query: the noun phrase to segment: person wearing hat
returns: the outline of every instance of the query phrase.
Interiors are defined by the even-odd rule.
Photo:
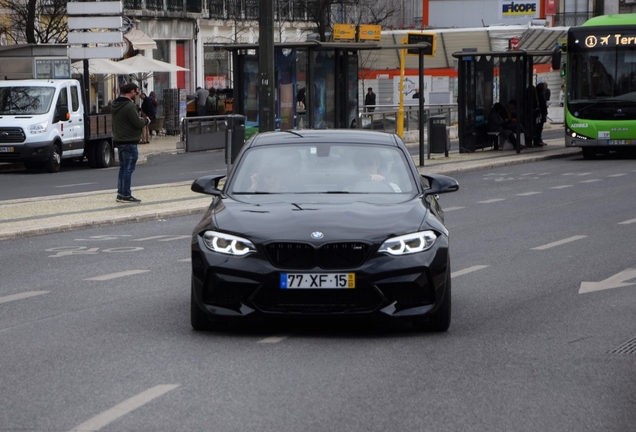
[[[112,102],[112,114],[113,142],[117,149],[120,166],[118,178],[118,184],[116,201],[123,203],[140,203],[140,200],[132,196],[131,187],[131,182],[132,174],[135,169],[138,158],[138,150],[137,146],[142,136],[142,129],[151,123],[151,119],[140,117],[137,107],[134,101],[135,96],[139,94],[139,87],[133,83],[129,83],[120,86],[120,96]]]

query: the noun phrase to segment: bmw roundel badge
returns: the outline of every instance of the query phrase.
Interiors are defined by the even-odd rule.
[[[325,236],[324,235],[323,233],[319,231],[316,231],[311,233],[311,237],[314,239],[321,239]]]

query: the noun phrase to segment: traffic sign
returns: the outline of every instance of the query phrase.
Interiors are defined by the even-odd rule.
[[[67,18],[69,30],[101,29],[119,29],[123,24],[121,16],[111,16],[89,17],[84,16],[80,17],[69,17]]]
[[[409,44],[428,43],[428,47],[419,49],[408,49],[406,54],[415,55],[419,55],[420,51],[426,56],[435,56],[436,46],[436,33],[413,33],[409,32],[407,35],[407,43]]]
[[[121,31],[107,31],[105,32],[68,32],[68,42],[70,45],[87,44],[119,44],[123,42],[123,36]]]
[[[123,11],[123,5],[121,1],[108,1],[74,2],[67,2],[67,15],[71,16],[78,15],[86,16],[95,15],[121,15]]]
[[[124,47],[122,46],[87,47],[76,47],[72,46],[68,48],[68,54],[71,59],[90,59],[94,58],[117,59],[122,59],[124,52]]]

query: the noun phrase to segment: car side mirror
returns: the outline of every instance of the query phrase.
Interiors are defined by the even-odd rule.
[[[552,68],[554,71],[562,69],[561,68],[561,49],[558,47],[553,51],[552,56],[552,60],[551,64]]]
[[[224,175],[216,175],[210,175],[198,178],[192,183],[191,188],[192,192],[207,194],[216,196],[220,196],[223,192],[217,188],[220,180],[226,176]]]
[[[429,182],[429,188],[424,191],[425,196],[439,194],[454,192],[459,190],[459,185],[456,179],[446,176],[442,175],[438,175],[422,174],[421,176]]]

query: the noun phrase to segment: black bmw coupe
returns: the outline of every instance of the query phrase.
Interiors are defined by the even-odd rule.
[[[437,195],[458,190],[456,179],[440,175],[420,175],[403,142],[394,134],[355,130],[299,130],[257,134],[244,145],[223,185],[224,176],[215,175],[199,178],[192,185],[192,191],[213,195],[212,203],[193,233],[192,250],[191,325],[196,330],[214,329],[231,320],[271,317],[381,316],[409,321],[417,329],[445,332],[451,323],[451,290],[449,236]]]

